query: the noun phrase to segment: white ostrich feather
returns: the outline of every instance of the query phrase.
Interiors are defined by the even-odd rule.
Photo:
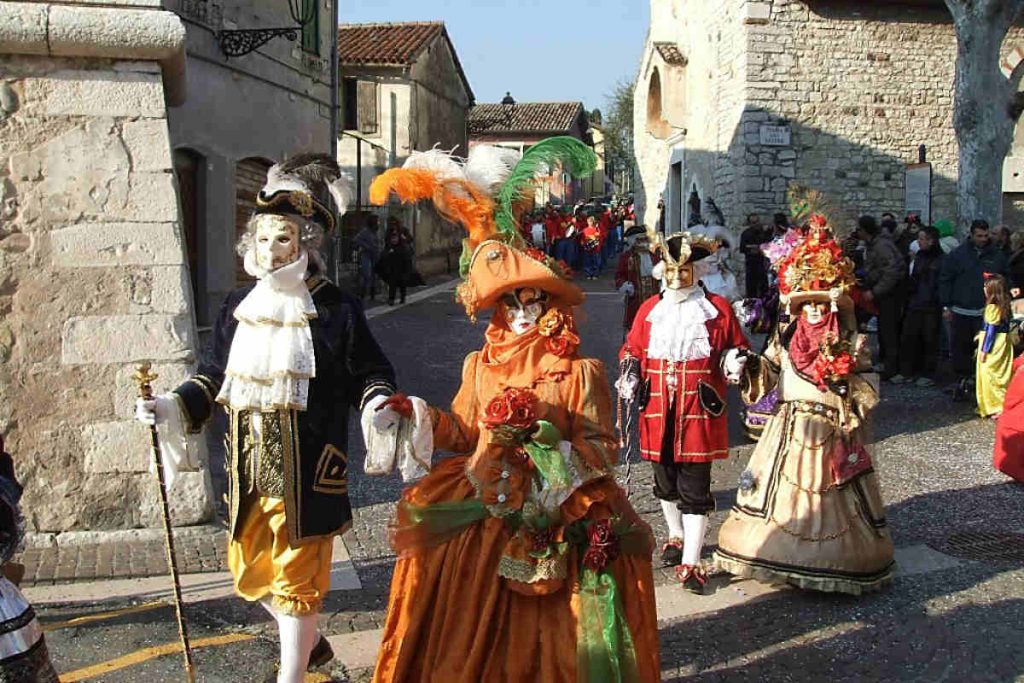
[[[466,179],[462,163],[451,153],[455,150],[446,151],[436,147],[430,150],[413,152],[402,166],[407,169],[419,169],[433,171],[439,178],[448,179]]]
[[[466,179],[492,196],[505,182],[523,156],[517,150],[489,145],[477,145],[471,149],[464,168]]]

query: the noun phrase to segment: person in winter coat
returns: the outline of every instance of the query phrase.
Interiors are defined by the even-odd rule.
[[[400,229],[389,229],[385,239],[384,251],[377,264],[377,274],[388,284],[388,306],[394,305],[397,292],[400,296],[400,303],[405,304],[407,288],[413,270],[411,249],[408,242],[404,237]]]
[[[988,223],[980,219],[974,221],[971,226],[970,238],[945,257],[939,276],[939,298],[942,305],[944,318],[951,323],[951,351],[954,371],[961,381],[960,394],[966,392],[965,381],[973,376],[974,366],[975,337],[981,329],[985,305],[984,290],[984,273],[1007,275],[1007,260],[1005,254],[991,243]]]
[[[890,379],[899,372],[899,347],[903,300],[903,283],[906,276],[906,262],[887,231],[883,231],[873,216],[865,215],[858,220],[858,235],[867,245],[864,263],[865,301],[874,302],[878,310],[878,324],[879,348],[884,367],[882,379]]]
[[[944,255],[939,244],[939,233],[933,226],[927,226],[920,229],[917,237],[919,248],[911,262],[907,304],[901,337],[900,373],[890,380],[895,384],[913,381],[916,376],[916,386],[929,387],[934,385],[934,374],[937,366],[941,336],[942,308],[939,300],[938,279]]]
[[[1008,261],[1008,280],[1012,298],[1019,298],[1024,295],[1024,232],[1019,231],[1013,233],[1010,238],[1011,252]]]

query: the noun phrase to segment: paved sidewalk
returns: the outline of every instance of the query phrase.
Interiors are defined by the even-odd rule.
[[[146,529],[134,534],[121,532],[107,535],[93,535],[96,540],[89,542],[57,542],[53,545],[26,548],[13,559],[25,565],[25,575],[22,581],[22,586],[51,585],[60,583],[157,576],[166,576],[168,572],[166,551],[161,531]],[[201,527],[187,527],[176,530],[175,545],[179,571],[183,574],[223,571],[227,569],[226,558],[227,534],[222,527],[210,525]]]

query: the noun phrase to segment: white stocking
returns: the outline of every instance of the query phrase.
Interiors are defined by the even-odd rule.
[[[316,642],[317,636],[317,614],[297,616],[278,613],[276,616],[279,628],[281,663],[278,679],[278,683],[302,683],[305,677],[310,653]]]
[[[708,522],[708,517],[704,515],[683,514],[681,519],[684,530],[684,546],[682,564],[695,566],[700,563],[701,553]]]
[[[670,538],[684,539],[684,531],[682,519],[682,515],[675,502],[672,501],[660,500],[662,511],[668,527],[668,534]]]

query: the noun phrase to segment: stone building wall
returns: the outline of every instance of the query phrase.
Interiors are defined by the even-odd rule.
[[[149,432],[132,419],[135,389],[131,376],[136,361],[153,360],[163,387],[186,377],[194,361],[195,330],[171,159],[165,100],[170,93],[182,97],[183,29],[176,17],[151,6],[127,10],[0,1],[0,275],[0,425],[26,490],[22,503],[30,530],[51,532],[159,525],[159,500],[149,466]],[[186,472],[172,491],[172,506],[177,524],[195,524],[212,515],[212,491],[208,472]]]
[[[690,57],[689,70],[711,42],[719,56],[707,99],[710,109],[699,121],[716,121],[718,137],[695,133],[700,124],[689,117],[686,135],[667,161],[643,158],[640,144],[637,149],[645,180],[665,178],[671,161],[684,157],[684,192],[688,194],[693,173],[704,196],[713,196],[732,227],[739,227],[750,211],[766,215],[786,209],[786,189],[794,181],[823,191],[830,199],[837,229],[847,231],[858,214],[904,211],[904,167],[917,161],[919,145],[925,144],[933,173],[932,218],[956,218],[957,149],[952,119],[956,40],[948,13],[941,3],[863,2],[848,0],[694,0],[687,3],[674,32],[681,51]],[[789,126],[791,133],[790,145],[761,145],[761,126]],[[712,29],[703,38],[687,26],[690,16],[723,20],[720,46]],[[1021,29],[1012,30],[1003,51],[1008,54],[1024,37]],[[656,5],[671,6],[680,0],[652,0]],[[1024,159],[1020,143],[1011,154]],[[636,92],[642,92],[643,72]],[[1015,191],[1024,192],[1024,179]]]

